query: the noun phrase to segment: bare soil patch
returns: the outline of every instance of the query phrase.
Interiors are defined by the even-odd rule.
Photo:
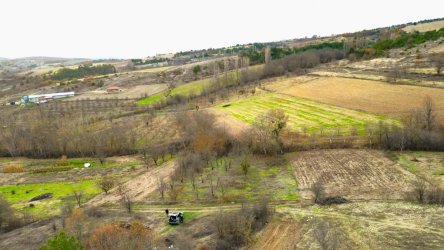
[[[141,98],[145,96],[149,96],[155,94],[164,90],[167,88],[167,84],[152,84],[148,85],[138,85],[125,89],[124,87],[122,92],[114,93],[107,93],[106,90],[98,89],[100,90],[89,91],[74,97],[69,100],[100,99],[110,99],[114,98],[123,99],[127,98],[131,99],[136,98]]]
[[[309,198],[313,195],[310,189],[313,184],[319,180],[324,185],[326,196],[342,196],[348,199],[399,199],[404,198],[412,189],[412,182],[416,180],[416,176],[405,170],[399,165],[386,158],[382,152],[371,150],[347,150],[339,149],[337,150],[320,150],[297,153],[289,156],[294,166],[294,173],[299,184],[298,186],[300,194],[305,198]]]

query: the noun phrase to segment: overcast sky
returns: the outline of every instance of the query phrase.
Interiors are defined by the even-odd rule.
[[[320,0],[292,1],[276,0],[270,1],[250,0],[160,0],[156,1],[128,0],[0,0],[0,57],[14,58],[29,56],[42,56],[96,58],[138,58],[156,54],[194,49],[212,48],[252,42],[264,42],[318,35],[328,35],[386,26],[425,19],[444,17],[444,0],[398,1],[390,0],[356,1],[334,0]]]

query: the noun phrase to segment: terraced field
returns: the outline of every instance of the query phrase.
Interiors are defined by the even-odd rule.
[[[321,131],[324,133],[331,133],[350,134],[355,128],[357,133],[365,135],[367,126],[376,127],[381,120],[387,124],[400,125],[397,121],[378,115],[348,109],[321,103],[301,98],[280,94],[264,94],[217,107],[220,109],[228,112],[237,118],[248,123],[253,123],[258,115],[265,112],[270,109],[278,108],[283,109],[289,117],[287,127],[294,130],[299,131],[316,132]]]

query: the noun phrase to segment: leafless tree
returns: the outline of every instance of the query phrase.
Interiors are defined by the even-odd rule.
[[[282,109],[269,109],[266,113],[259,115],[255,121],[255,126],[259,129],[258,133],[263,139],[267,134],[271,136],[274,140],[278,146],[282,154],[282,144],[280,140],[280,135],[281,131],[285,128],[288,120],[288,117]]]
[[[99,184],[100,188],[107,194],[108,194],[108,191],[112,189],[114,187],[115,183],[115,179],[109,176],[105,176],[100,180]]]
[[[79,208],[81,205],[82,198],[84,194],[84,191],[78,188],[74,188],[72,192],[78,206]]]
[[[164,179],[165,178],[158,178],[157,183],[157,189],[162,199],[164,199],[164,195],[167,188],[167,185]]]
[[[324,194],[324,187],[321,181],[322,180],[317,180],[316,182],[312,184],[311,188],[310,188],[313,194],[313,202],[317,203],[316,202],[320,199],[323,198]]]
[[[119,186],[118,189],[119,194],[120,196],[120,200],[121,204],[130,215],[132,213],[133,205],[133,200],[131,195],[123,186]]]
[[[219,177],[217,180],[217,186],[221,195],[221,197],[225,197],[226,189],[226,181],[224,177]]]
[[[269,46],[268,45],[265,49],[265,64],[269,64],[271,61],[271,50]]]
[[[423,114],[424,118],[425,128],[427,131],[431,131],[434,128],[436,119],[435,107],[432,99],[430,96],[426,96],[425,100],[424,98],[423,110]]]
[[[432,54],[429,58],[433,65],[435,66],[437,75],[441,75],[442,71],[442,69],[444,66],[444,53],[434,53],[436,54]]]
[[[426,201],[427,183],[423,180],[416,180],[414,184],[414,195],[416,200],[421,203],[425,203]]]

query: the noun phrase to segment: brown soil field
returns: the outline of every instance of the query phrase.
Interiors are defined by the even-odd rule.
[[[324,187],[327,196],[342,196],[349,199],[397,199],[404,198],[412,189],[412,183],[416,180],[416,176],[406,170],[399,165],[386,158],[382,152],[371,150],[339,150],[322,150],[310,151],[292,154],[288,158],[293,163],[299,191],[303,197],[308,198],[312,197],[311,187],[316,181],[320,180]]]
[[[444,89],[440,89],[405,85],[394,85],[377,81],[363,80],[333,77],[319,78],[313,78],[304,82],[297,77],[269,84],[269,88],[281,93],[314,100],[351,109],[359,110],[386,115],[396,118],[400,118],[414,109],[421,108],[423,101],[426,96],[430,96],[434,101],[438,115],[437,119],[444,125]]]
[[[98,99],[107,99],[116,98],[120,99],[131,98],[129,99],[136,98],[140,98],[145,95],[149,96],[155,94],[164,90],[167,88],[167,84],[152,84],[148,85],[140,85],[128,88],[129,89],[123,88],[122,92],[108,94],[105,90],[100,90],[90,91],[83,93],[79,94],[79,95],[69,99],[70,100]]]

